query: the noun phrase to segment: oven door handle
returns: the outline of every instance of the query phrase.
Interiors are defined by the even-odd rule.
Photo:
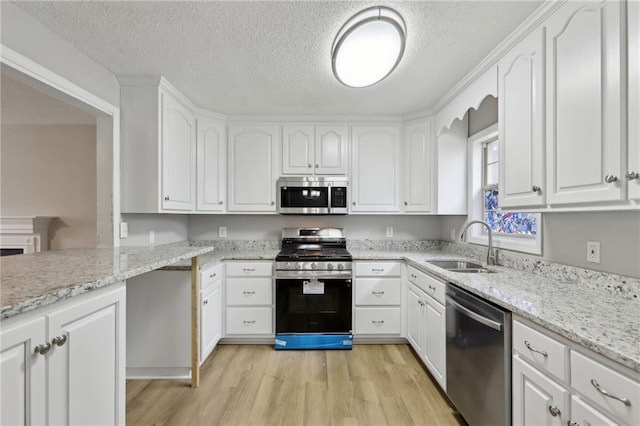
[[[479,314],[460,304],[447,295],[446,297],[446,302],[463,313],[467,316],[475,320],[480,323],[498,331],[502,331],[503,325],[500,323],[487,318]]]

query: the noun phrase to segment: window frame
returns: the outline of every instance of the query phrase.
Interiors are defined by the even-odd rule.
[[[469,151],[468,160],[469,179],[468,184],[468,220],[484,220],[484,182],[485,164],[484,157],[485,145],[499,139],[498,123],[497,123],[473,135],[468,138],[468,147]],[[543,219],[541,213],[536,213],[537,231],[536,236],[518,235],[511,235],[500,233],[493,233],[493,247],[533,254],[542,255]],[[468,243],[488,246],[488,234],[485,228],[479,225],[473,225],[466,232]]]

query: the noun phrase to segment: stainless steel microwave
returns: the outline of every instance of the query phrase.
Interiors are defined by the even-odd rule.
[[[278,179],[276,188],[278,212],[282,214],[314,214],[318,215],[337,214],[347,214],[349,193],[347,177],[310,177],[282,177]]]

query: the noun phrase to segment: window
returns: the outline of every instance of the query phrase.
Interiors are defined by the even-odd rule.
[[[497,124],[469,138],[470,160],[470,174],[469,219],[478,219],[486,221],[492,230],[496,248],[497,247],[537,254],[541,254],[541,215],[527,212],[503,212],[499,205],[499,184],[500,164],[499,145]],[[468,232],[468,242],[487,245],[487,230],[480,226],[472,226]]]

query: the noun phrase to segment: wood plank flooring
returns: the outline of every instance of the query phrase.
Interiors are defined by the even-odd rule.
[[[446,399],[408,345],[355,345],[352,351],[277,351],[267,345],[219,345],[201,368],[200,388],[190,389],[188,381],[138,380],[127,381],[127,425],[414,425],[465,425],[464,421]]]

